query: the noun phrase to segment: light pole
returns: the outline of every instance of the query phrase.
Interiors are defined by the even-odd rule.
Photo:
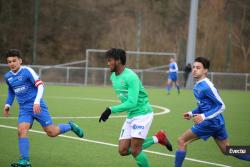
[[[196,54],[195,49],[196,51],[196,33],[197,25],[198,7],[198,0],[191,0],[190,12],[189,23],[189,28],[188,39],[186,61],[186,65],[190,63],[191,65],[193,62]],[[192,77],[189,76],[187,82],[187,88],[192,88],[193,84],[193,80]]]

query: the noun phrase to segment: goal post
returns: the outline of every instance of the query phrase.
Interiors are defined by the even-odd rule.
[[[142,56],[150,57],[148,56],[154,56],[175,57],[176,59],[176,53],[172,52],[150,52],[132,51],[126,51],[127,59],[127,63],[131,59],[130,63],[136,64],[135,63],[140,63],[140,61],[136,61],[133,59],[129,57],[134,56],[135,58],[139,56],[139,60]],[[86,55],[85,62],[85,74],[84,85],[87,86],[88,84],[88,75],[90,59],[91,56],[94,56],[94,54],[100,54],[104,55],[104,53],[108,50],[100,49],[86,49],[85,54]],[[136,65],[137,70],[155,70],[165,68],[168,66],[168,62],[163,62],[166,64],[164,65],[160,64],[157,66],[151,66],[147,68],[142,69],[138,69],[139,65],[137,64]],[[159,61],[161,61],[160,59]],[[156,60],[157,62],[157,59]]]

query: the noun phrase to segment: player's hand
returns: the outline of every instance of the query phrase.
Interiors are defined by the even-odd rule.
[[[187,112],[183,114],[184,119],[189,120],[192,118],[189,114],[188,112]]]
[[[195,124],[199,124],[200,123],[203,121],[204,121],[204,119],[201,114],[198,114],[193,117],[193,121]]]
[[[9,106],[5,106],[4,108],[3,115],[4,117],[8,117],[9,115],[10,107]]]
[[[40,104],[34,104],[33,106],[33,110],[34,114],[38,114],[42,111],[41,110]]]
[[[108,119],[111,114],[111,109],[110,108],[106,108],[106,109],[101,115],[99,119],[99,122],[103,121],[104,122]]]

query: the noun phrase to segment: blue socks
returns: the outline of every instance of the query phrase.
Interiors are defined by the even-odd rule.
[[[58,126],[60,130],[60,134],[66,133],[67,132],[71,130],[71,126],[68,124],[59,124]]]
[[[235,157],[242,160],[250,161],[250,155],[232,155]]]
[[[175,160],[175,167],[181,167],[186,155],[186,151],[178,150],[177,149],[176,153],[175,157],[176,155]]]
[[[178,85],[176,86],[177,88],[178,93],[180,93],[180,86]]]
[[[169,95],[171,88],[171,87],[172,86],[168,85],[166,87],[166,91],[167,91]]]
[[[30,147],[29,138],[20,138],[19,137],[18,142],[19,147],[20,155],[21,158],[29,161],[29,151]]]

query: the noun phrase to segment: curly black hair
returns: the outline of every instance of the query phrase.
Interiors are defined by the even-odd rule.
[[[122,65],[125,65],[126,63],[126,54],[125,50],[117,48],[112,48],[108,50],[108,52],[107,50],[105,54],[106,58],[114,58],[116,60],[120,60]]]
[[[21,51],[17,49],[10,49],[6,51],[5,56],[6,58],[11,57],[16,57],[21,58]]]

